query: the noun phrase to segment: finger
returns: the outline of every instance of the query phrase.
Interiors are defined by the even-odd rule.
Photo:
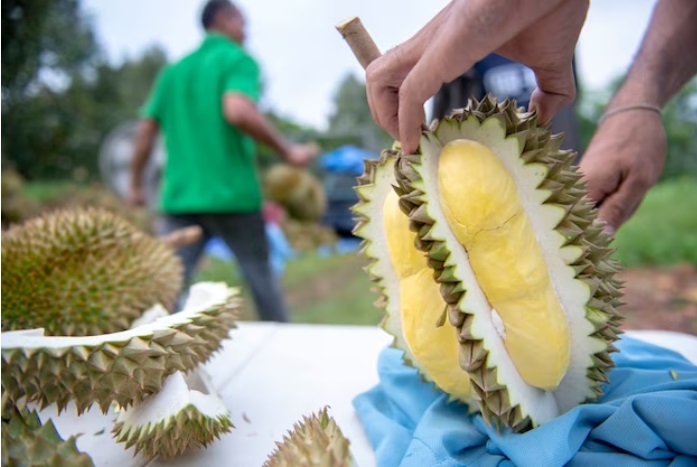
[[[382,57],[372,63],[366,70],[366,91],[369,107],[374,121],[388,132],[394,139],[399,139],[398,116],[398,90],[386,82],[386,78],[382,64]]]
[[[621,170],[613,170],[600,158],[596,157],[591,143],[591,147],[581,161],[579,169],[583,176],[586,183],[587,196],[597,204],[601,204],[607,196],[617,191],[624,175]]]
[[[536,70],[537,87],[532,93],[529,106],[531,110],[536,110],[538,115],[538,119],[541,123],[546,124],[550,122],[554,115],[564,107],[572,103],[575,97],[575,84],[571,64],[569,66],[559,70]]]
[[[616,231],[636,210],[641,202],[644,192],[639,185],[631,179],[627,179],[619,186],[618,190],[605,198],[599,209],[598,217],[604,221],[610,227],[612,231]]]
[[[425,102],[437,92],[442,83],[434,80],[426,68],[426,61],[421,60],[407,76],[402,84],[399,94],[398,115],[399,135],[403,153],[412,154],[416,152],[418,148],[421,134],[421,127],[425,120],[424,107]]]

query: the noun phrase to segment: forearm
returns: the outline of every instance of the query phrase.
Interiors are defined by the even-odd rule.
[[[649,26],[633,64],[623,84],[612,102],[611,107],[639,103],[645,103],[662,108],[669,99],[682,88],[687,81],[697,73],[697,0],[660,0],[656,6]]]
[[[143,174],[153,148],[155,139],[159,130],[159,127],[156,121],[151,119],[146,119],[139,124],[136,135],[131,166],[131,179],[130,183],[132,188],[141,188]]]
[[[248,116],[236,126],[239,130],[252,138],[259,143],[268,146],[284,158],[288,153],[288,143],[282,135],[273,127],[265,116],[257,110]]]
[[[286,140],[273,126],[264,115],[260,112],[252,101],[245,97],[238,94],[231,93],[224,97],[223,105],[224,115],[227,121],[241,132],[247,135],[259,143],[268,146],[282,157],[287,159],[290,149],[289,144]]]

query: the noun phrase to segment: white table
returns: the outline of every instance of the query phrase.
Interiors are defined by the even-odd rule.
[[[351,443],[351,450],[357,465],[362,467],[375,465],[373,453],[351,403],[356,395],[372,387],[378,382],[377,359],[379,352],[392,341],[380,328],[364,326],[330,326],[242,322],[231,334],[232,339],[224,342],[222,350],[205,365],[217,390],[230,409],[233,423],[236,428],[209,447],[169,461],[154,461],[147,463],[140,455],[133,458],[133,449],[125,450],[122,444],[116,443],[111,435],[113,414],[104,417],[97,408],[77,419],[73,409],[56,418],[54,409],[49,408],[41,413],[42,418],[51,416],[64,439],[72,434],[83,433],[78,440],[78,448],[90,455],[97,466],[138,467],[174,466],[183,467],[228,466],[260,466],[294,422],[326,405],[331,406],[329,411]],[[633,331],[629,335],[678,351],[697,364],[697,337],[665,331]]]

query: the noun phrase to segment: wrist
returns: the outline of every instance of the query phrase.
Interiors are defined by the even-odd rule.
[[[636,81],[628,78],[622,85],[608,105],[606,111],[609,111],[615,108],[634,104],[641,103],[662,109],[665,103],[665,99],[661,90],[657,85],[649,80]]]

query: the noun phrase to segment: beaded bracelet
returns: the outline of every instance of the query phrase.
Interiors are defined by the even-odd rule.
[[[650,104],[641,103],[634,104],[616,107],[606,112],[599,118],[598,123],[598,127],[609,117],[622,112],[630,110],[648,110],[653,111],[661,115],[661,108],[657,106]]]

